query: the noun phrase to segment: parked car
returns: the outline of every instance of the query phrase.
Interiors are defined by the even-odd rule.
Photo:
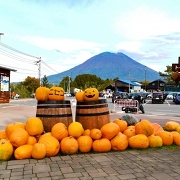
[[[176,95],[178,92],[171,92],[167,95],[166,99],[169,100],[173,100],[173,99]]]
[[[67,92],[66,92],[63,94],[67,97],[71,97],[71,93]]]
[[[164,100],[163,93],[164,92],[153,92],[152,95],[152,104],[157,103],[162,103],[163,105],[165,98]]]
[[[128,93],[126,92],[114,92],[112,95],[112,102],[113,104],[115,100],[118,99],[128,99]]]
[[[179,104],[180,102],[180,93],[177,93],[177,94],[174,99],[174,103],[177,104]]]

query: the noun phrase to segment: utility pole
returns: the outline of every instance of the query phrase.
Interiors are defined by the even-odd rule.
[[[129,76],[129,94],[130,92],[130,70],[128,74]]]
[[[146,90],[146,65],[145,67],[145,92]]]
[[[36,65],[38,65],[38,74],[39,82],[39,86],[41,86],[41,56],[37,62],[36,60]]]

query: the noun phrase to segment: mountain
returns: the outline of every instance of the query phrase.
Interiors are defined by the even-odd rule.
[[[57,74],[48,76],[48,82],[52,84],[59,84],[59,83],[64,77],[69,76],[74,80],[75,77],[82,74],[92,74],[105,80],[106,79],[113,79],[118,77],[120,81],[121,80],[139,81],[144,81],[146,80],[151,82],[157,79],[159,79],[159,73],[156,71],[143,65],[124,54],[122,53],[118,53],[104,52],[90,58],[83,63],[68,70]]]

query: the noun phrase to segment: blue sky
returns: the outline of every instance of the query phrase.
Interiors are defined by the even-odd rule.
[[[23,81],[27,76],[38,77],[38,67],[36,64],[40,56],[42,60],[41,71],[41,76],[59,73],[69,69],[82,63],[93,56],[106,51],[117,53],[122,52],[138,62],[157,71],[164,72],[167,65],[171,65],[178,62],[180,47],[180,0],[169,1],[159,0],[81,0],[0,0],[0,32],[5,34],[1,35],[0,56],[0,66],[4,66],[17,69],[17,73],[11,72],[11,82],[18,81]],[[33,58],[27,55],[35,56]],[[20,51],[20,53],[14,50]]]

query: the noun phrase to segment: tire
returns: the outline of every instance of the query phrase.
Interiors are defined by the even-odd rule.
[[[125,108],[125,113],[128,113],[129,109],[127,108]]]

